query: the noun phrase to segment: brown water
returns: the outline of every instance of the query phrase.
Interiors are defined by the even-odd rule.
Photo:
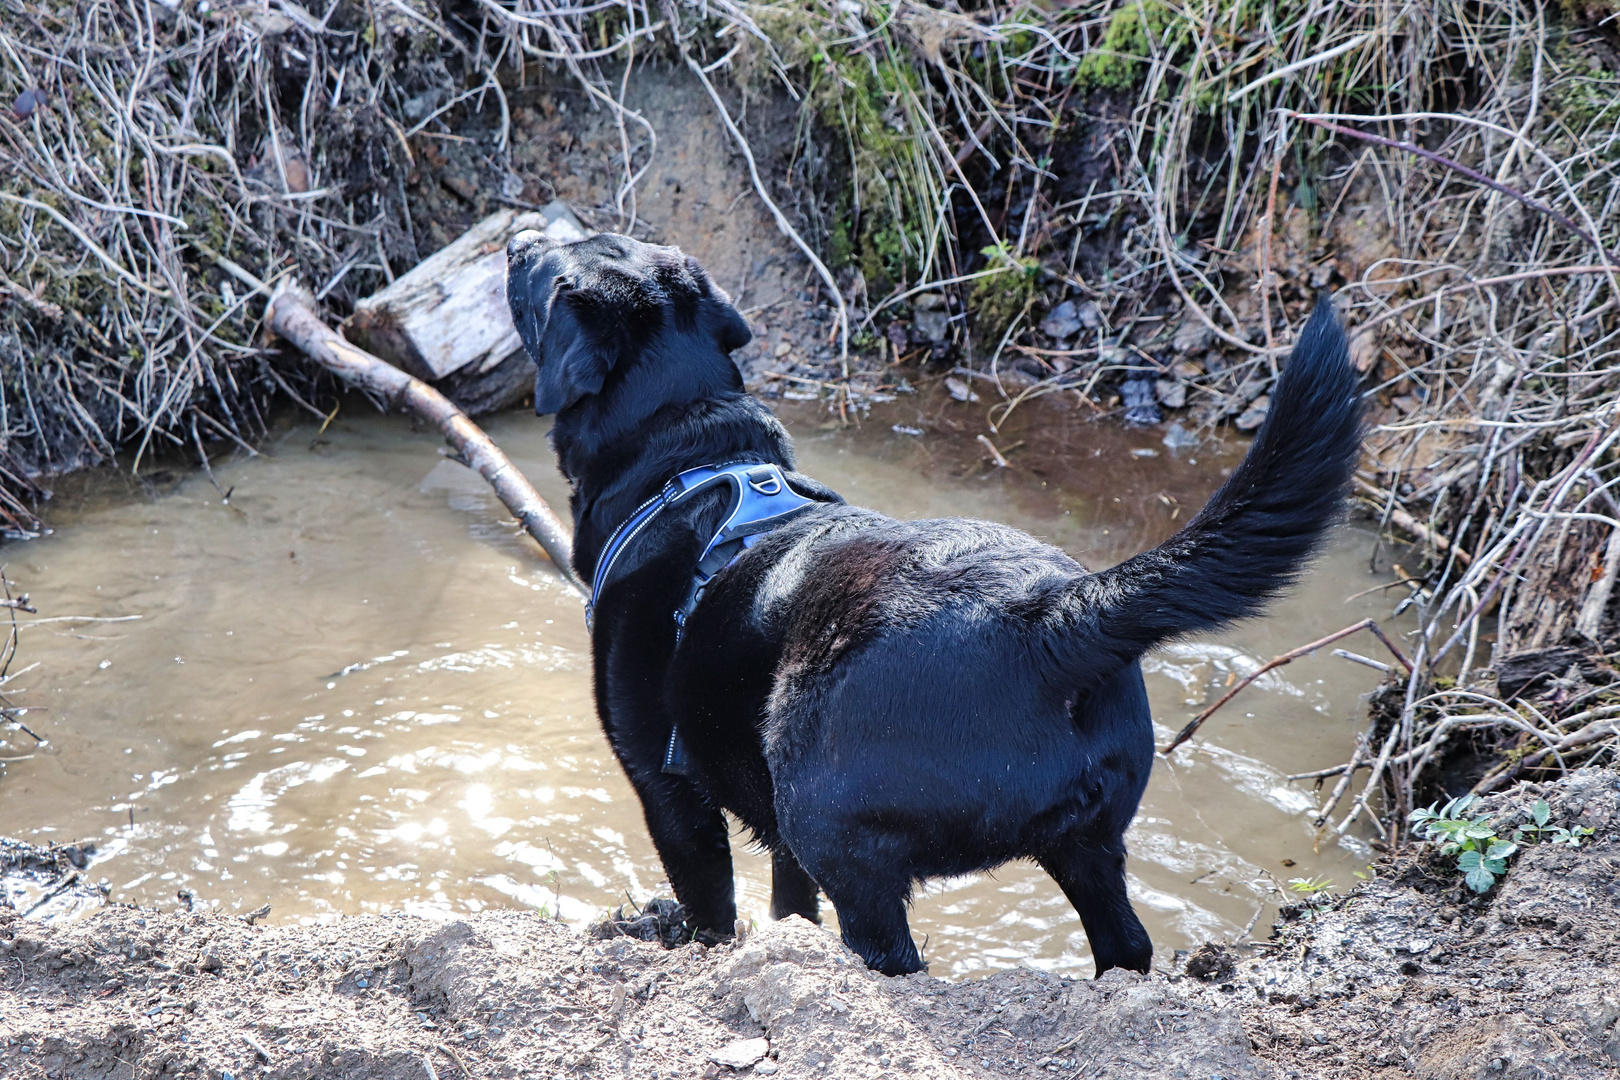
[[[0,833],[41,841],[96,837],[102,846],[90,874],[108,879],[113,899],[163,907],[189,888],[201,903],[243,911],[271,902],[276,920],[315,920],[392,909],[443,918],[493,905],[532,905],[580,922],[621,901],[669,893],[636,804],[594,721],[581,601],[563,588],[477,477],[438,455],[438,437],[352,403],[322,435],[309,423],[288,424],[258,457],[215,463],[220,483],[235,490],[226,506],[205,477],[187,472],[138,484],[110,475],[59,495],[51,515],[55,535],[7,550],[8,575],[33,595],[43,617],[92,616],[124,622],[44,622],[23,631],[27,719],[50,746],[0,772]],[[1322,655],[1268,676],[1213,719],[1195,744],[1157,767],[1132,835],[1132,896],[1161,953],[1240,931],[1280,879],[1321,875],[1345,887],[1367,858],[1361,841],[1313,849],[1312,794],[1282,777],[1346,757],[1377,673]],[[1242,448],[1167,451],[1157,431],[1130,432],[1027,409],[1018,423],[1043,422],[1040,440],[1016,425],[997,436],[1014,467],[992,469],[971,439],[984,428],[980,407],[906,397],[852,429],[839,429],[816,404],[791,406],[803,467],[854,501],[906,518],[961,514],[1010,522],[1062,546],[1092,566],[1105,565],[1166,536],[1201,503]],[[1090,972],[1080,922],[1054,885],[1030,864],[933,884],[917,899],[911,924],[936,974],[961,975],[1016,964]],[[1381,595],[1344,599],[1382,580],[1367,571],[1372,536],[1346,529],[1301,588],[1266,620],[1156,653],[1145,664],[1161,741],[1230,679],[1267,657],[1389,607]],[[539,421],[517,412],[495,419],[489,430],[556,505],[566,504]],[[737,841],[739,906],[747,916],[766,918],[769,862]],[[928,427],[923,439],[893,428]]]

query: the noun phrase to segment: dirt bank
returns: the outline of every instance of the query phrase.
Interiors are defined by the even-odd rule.
[[[1241,957],[1215,947],[1146,978],[1116,972],[1089,982],[1022,970],[955,984],[923,975],[891,980],[871,974],[827,932],[798,920],[761,927],[738,943],[670,949],[622,937],[600,942],[530,912],[490,912],[443,925],[408,917],[363,917],[324,926],[251,925],[241,918],[111,907],[78,922],[43,926],[0,908],[0,1075],[22,1077],[367,1077],[548,1076],[697,1077],[751,1071],[760,1075],[853,1077],[1037,1075],[1080,1077],[1609,1077],[1620,1064],[1620,995],[1609,972],[1619,955],[1620,772],[1588,769],[1545,790],[1553,822],[1588,825],[1596,834],[1578,850],[1546,844],[1525,848],[1495,891],[1475,898],[1438,855],[1400,855],[1374,867],[1375,879],[1298,917]],[[1521,787],[1487,807],[1501,828],[1528,819],[1537,791]]]

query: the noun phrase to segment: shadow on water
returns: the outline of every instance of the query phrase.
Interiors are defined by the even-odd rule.
[[[7,833],[40,843],[94,837],[101,846],[88,874],[108,879],[114,900],[168,907],[181,889],[230,911],[273,904],[275,919],[315,920],[379,909],[448,916],[489,906],[533,905],[577,922],[623,900],[668,892],[635,801],[595,725],[580,601],[562,588],[475,475],[440,457],[436,436],[350,402],[329,429],[291,421],[257,458],[214,463],[228,506],[203,475],[176,473],[139,483],[106,474],[64,486],[52,508],[53,536],[11,549],[9,570],[49,616],[140,617],[130,622],[41,622],[25,637],[32,722],[49,730],[50,747],[0,774],[0,819]],[[1239,439],[1171,452],[1159,428],[1128,431],[1047,406],[1024,408],[995,438],[1012,467],[996,468],[973,434],[984,431],[983,408],[925,393],[876,408],[857,429],[841,427],[816,403],[782,402],[805,469],[856,501],[906,518],[963,514],[1014,523],[1100,567],[1164,539],[1192,514],[1242,455]],[[1161,952],[1240,931],[1280,880],[1321,875],[1345,886],[1368,858],[1361,839],[1314,845],[1311,792],[1282,776],[1344,760],[1363,721],[1361,701],[1377,674],[1322,655],[1270,674],[1211,721],[1197,741],[1157,767],[1132,836],[1132,895]],[[1263,620],[1158,651],[1145,664],[1160,740],[1257,662],[1366,616],[1388,616],[1388,594],[1344,599],[1386,579],[1368,571],[1373,535],[1346,526],[1300,588]],[[1014,863],[996,873],[933,883],[916,899],[912,924],[936,974],[966,974],[1023,962],[1051,970],[1091,970],[1080,922],[1054,885],[1032,866]],[[567,504],[539,420],[516,412],[487,427],[554,505]],[[768,905],[768,861],[737,840],[739,907],[762,920]]]

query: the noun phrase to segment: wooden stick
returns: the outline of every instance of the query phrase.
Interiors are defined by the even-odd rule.
[[[1321,828],[1330,818],[1332,813],[1352,781],[1353,775],[1364,762],[1371,746],[1371,730],[1367,733],[1358,735],[1355,750],[1343,773],[1311,822],[1314,828]]]
[[[1326,645],[1365,629],[1374,633],[1410,675],[1413,670],[1412,665],[1370,617],[1315,641],[1297,648],[1274,658],[1241,680],[1217,701],[1187,724],[1160,753],[1167,756],[1194,734],[1203,722],[1249,685],[1268,672],[1314,652]]]
[[[1006,468],[1010,465],[1002,452],[982,433],[976,436],[976,440],[989,451],[996,466],[1000,468]]]
[[[1379,755],[1373,766],[1365,786],[1353,805],[1351,811],[1336,827],[1336,834],[1342,836],[1363,810],[1368,809],[1368,801],[1378,784],[1389,761],[1391,753],[1400,734],[1400,728],[1398,724],[1391,729],[1381,748]],[[1381,836],[1387,832],[1376,817],[1369,818]]]
[[[1353,478],[1355,487],[1370,498],[1388,507],[1389,521],[1414,536],[1430,544],[1443,554],[1451,552],[1453,547],[1449,539],[1435,531],[1394,502],[1390,493],[1371,484],[1358,476]],[[1456,558],[1465,566],[1471,565],[1472,556],[1459,546],[1455,551]]]
[[[586,591],[571,568],[571,539],[567,528],[531,484],[478,426],[434,388],[347,342],[321,320],[308,293],[297,285],[281,284],[273,294],[267,310],[267,323],[274,331],[348,383],[380,394],[397,407],[403,408],[436,425],[456,452],[458,460],[481,475],[526,531],[538,542],[566,582],[582,593]]]

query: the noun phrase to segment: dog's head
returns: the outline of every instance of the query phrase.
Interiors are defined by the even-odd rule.
[[[535,231],[523,231],[508,244],[508,299],[513,319],[527,353],[536,364],[535,407],[538,414],[557,413],[590,396],[601,394],[611,381],[640,366],[656,365],[656,381],[672,394],[679,386],[710,384],[717,378],[741,385],[727,354],[749,342],[752,333],[723,290],[713,284],[701,266],[677,248],[645,244],[623,235],[603,234],[571,244],[560,244]]]

